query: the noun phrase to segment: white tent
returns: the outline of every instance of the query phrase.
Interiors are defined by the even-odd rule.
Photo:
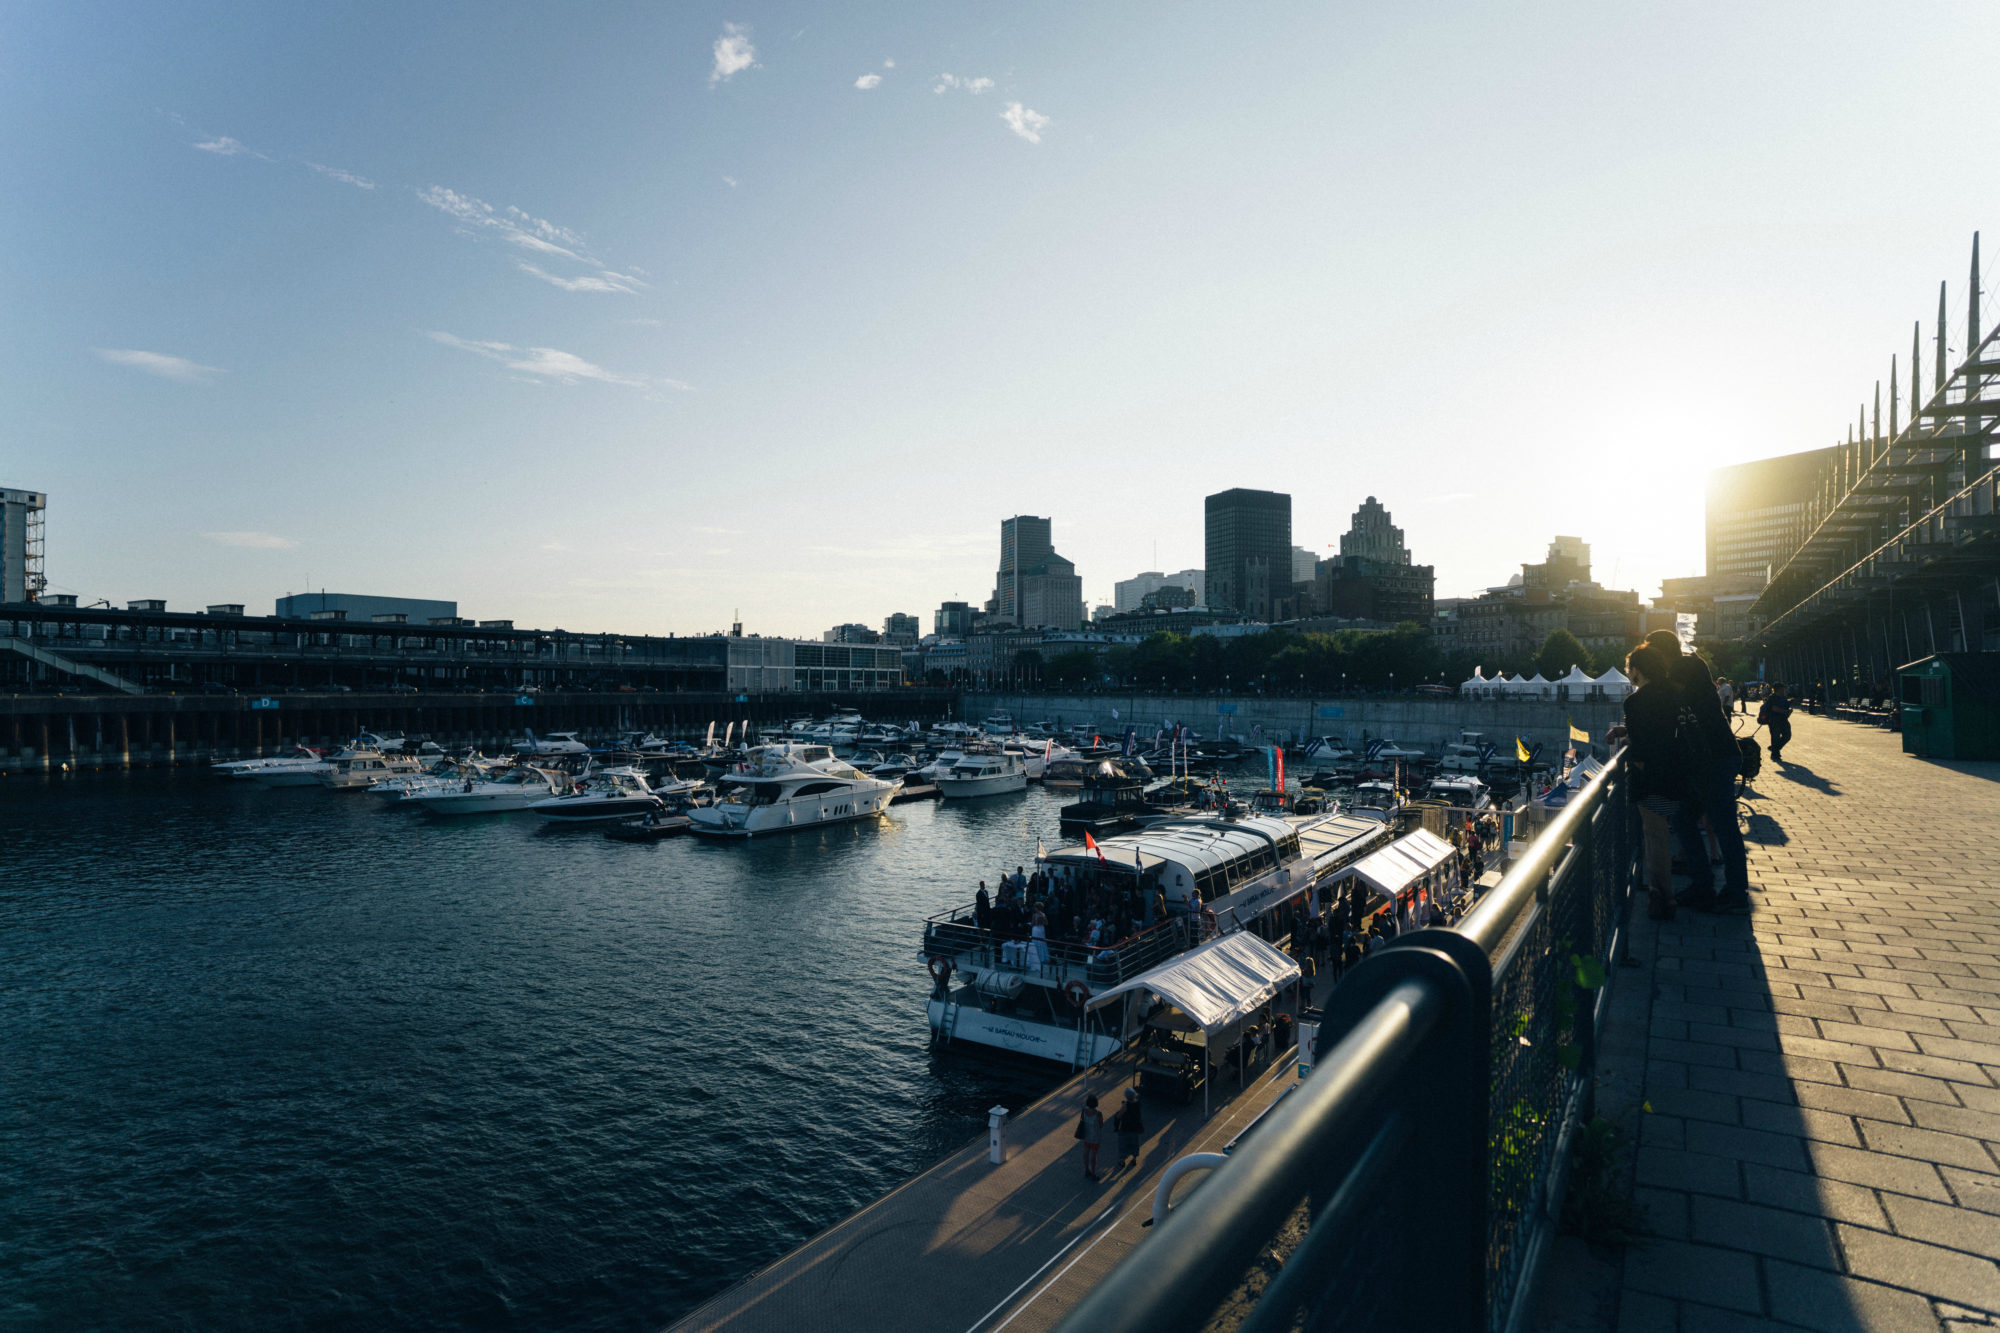
[[[1595,686],[1602,689],[1607,698],[1622,699],[1628,696],[1632,691],[1630,680],[1614,665],[1593,682]]]
[[[1589,694],[1596,685],[1596,681],[1583,671],[1580,664],[1573,666],[1570,672],[1558,680],[1554,684],[1568,690],[1570,698],[1579,698]]]
[[[1348,873],[1368,884],[1383,896],[1396,900],[1413,885],[1437,868],[1450,862],[1455,854],[1450,843],[1426,831],[1420,829],[1355,863]]]
[[[1154,994],[1186,1015],[1208,1040],[1244,1022],[1301,976],[1299,965],[1254,933],[1238,931],[1217,938],[1088,999],[1087,1008],[1095,1010],[1114,999],[1140,992]],[[1207,1076],[1203,1076],[1204,1108],[1208,1106]]]
[[[1552,684],[1538,672],[1534,676],[1521,682],[1522,692],[1548,698],[1552,693]]]
[[[1472,676],[1459,687],[1459,693],[1479,696],[1489,690],[1493,682],[1483,676],[1481,669],[1476,665]]]

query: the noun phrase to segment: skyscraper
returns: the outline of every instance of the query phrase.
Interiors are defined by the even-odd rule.
[[[1394,623],[1410,621],[1429,626],[1434,612],[1434,567],[1414,565],[1401,529],[1395,526],[1387,509],[1370,495],[1354,514],[1349,531],[1340,537],[1340,554],[1319,564],[1316,602],[1321,614]]]
[[[1056,553],[1052,545],[1052,519],[1032,516],[1016,516],[1002,521],[1000,561],[992,610],[996,618],[1020,627],[1041,627],[1074,630],[1082,627],[1083,613],[1081,582],[1073,564]]]
[[[42,493],[0,488],[0,602],[23,602],[40,600],[44,587],[42,537],[42,516],[46,499]]]
[[[1291,498],[1288,494],[1238,488],[1205,497],[1205,552],[1207,601],[1212,608],[1233,610],[1258,621],[1284,618],[1294,611],[1296,586],[1292,579]]]

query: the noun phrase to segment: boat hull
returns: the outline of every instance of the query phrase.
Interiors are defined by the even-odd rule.
[[[407,797],[401,802],[431,814],[447,816],[516,812],[527,809],[534,802],[550,799],[545,790],[535,790],[530,792],[456,793]]]
[[[958,778],[943,774],[937,778],[935,784],[945,799],[957,799],[983,797],[1025,792],[1027,785],[1026,773],[1018,772],[970,778]]]
[[[928,1003],[928,1018],[933,1035],[946,1031],[947,1017],[951,1017],[949,1043],[955,1046],[963,1043],[1051,1061],[1068,1066],[1094,1064],[1120,1051],[1121,1043],[1115,1038],[1095,1030],[1080,1039],[1076,1028],[986,1011],[979,1007],[933,997]],[[956,1010],[955,1018],[946,1011]]]
[[[631,819],[660,808],[662,804],[657,798],[646,796],[597,801],[576,801],[565,798],[544,799],[526,807],[554,824],[580,824]]]

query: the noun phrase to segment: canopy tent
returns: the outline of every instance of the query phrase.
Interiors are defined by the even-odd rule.
[[[1622,699],[1628,696],[1632,691],[1630,680],[1614,665],[1594,680],[1595,686],[1603,690],[1607,698]]]
[[[1552,695],[1552,684],[1538,671],[1535,675],[1520,682],[1520,686],[1523,692],[1545,697]]]
[[[1179,1010],[1204,1034],[1204,1042],[1244,1022],[1301,976],[1300,965],[1252,932],[1238,931],[1214,939],[1087,1000],[1085,1008],[1094,1010],[1113,1000],[1137,993],[1151,993]],[[1208,1105],[1207,1077],[1203,1076],[1204,1114]]]
[[[1494,681],[1485,677],[1480,667],[1476,666],[1472,676],[1459,687],[1460,693],[1478,695],[1492,688]]]
[[[1368,884],[1383,896],[1396,899],[1411,886],[1441,866],[1449,863],[1456,853],[1448,842],[1427,831],[1419,829],[1356,863],[1347,872]]]
[[[1583,671],[1580,664],[1573,666],[1570,672],[1553,683],[1559,686],[1586,693],[1596,686],[1596,680]]]

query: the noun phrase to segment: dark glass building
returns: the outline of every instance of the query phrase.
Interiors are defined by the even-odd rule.
[[[1297,591],[1292,579],[1291,496],[1281,493],[1238,488],[1205,497],[1206,596],[1210,608],[1234,610],[1253,620],[1271,621],[1295,614]]]

